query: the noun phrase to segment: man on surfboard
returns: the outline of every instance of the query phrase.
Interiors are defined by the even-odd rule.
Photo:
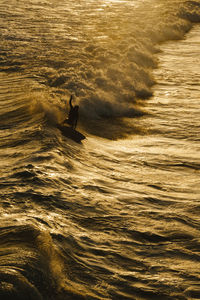
[[[76,128],[78,120],[78,114],[79,106],[77,105],[73,106],[72,103],[72,98],[73,100],[72,94],[69,101],[70,109],[68,116],[68,119],[65,120],[64,123],[68,123],[74,130]]]

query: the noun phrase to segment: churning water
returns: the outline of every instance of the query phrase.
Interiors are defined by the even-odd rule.
[[[49,0],[0,0],[0,150],[1,168],[0,191],[1,198],[0,207],[0,299],[26,300],[105,299],[200,299],[200,187],[199,180],[200,162],[199,158],[200,146],[199,123],[200,92],[200,2],[180,0],[85,0],[79,1],[65,0],[61,1]],[[82,144],[78,144],[62,135],[57,127],[67,116],[68,100],[71,93],[80,107],[80,117],[77,129],[87,137]]]

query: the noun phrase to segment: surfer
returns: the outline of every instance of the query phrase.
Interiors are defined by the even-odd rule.
[[[76,128],[78,120],[78,114],[79,106],[77,105],[73,106],[72,103],[72,98],[73,100],[72,94],[69,101],[70,109],[68,116],[68,119],[65,120],[64,123],[68,123],[74,130]]]

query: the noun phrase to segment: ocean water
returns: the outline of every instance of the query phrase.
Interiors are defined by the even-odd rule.
[[[200,299],[200,186],[199,182],[200,162],[200,117],[200,1],[170,0],[85,0],[79,1],[65,0],[61,1],[45,0],[0,0],[0,159],[1,163],[0,198],[0,299],[7,300],[124,299]],[[74,100],[80,107],[78,130],[87,137],[80,145],[62,134],[57,127],[67,116],[69,96],[74,95]]]

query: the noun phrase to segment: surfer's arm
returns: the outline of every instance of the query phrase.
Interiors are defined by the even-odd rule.
[[[72,94],[69,101],[70,107],[71,108],[73,108],[72,103],[72,98],[73,100]]]

